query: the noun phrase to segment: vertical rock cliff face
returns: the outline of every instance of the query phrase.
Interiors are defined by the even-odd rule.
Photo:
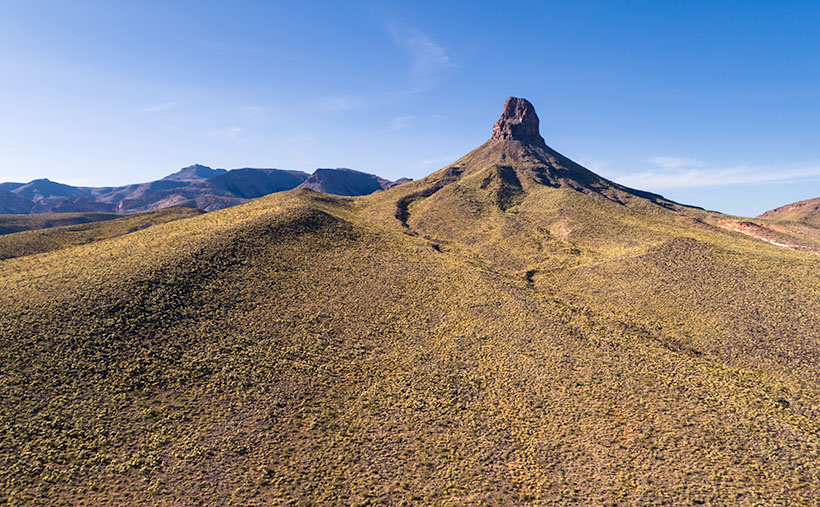
[[[492,139],[505,140],[515,140],[543,147],[546,147],[545,141],[541,136],[539,130],[539,119],[532,104],[524,98],[509,97],[505,102],[503,112],[501,118],[495,123],[493,130]]]

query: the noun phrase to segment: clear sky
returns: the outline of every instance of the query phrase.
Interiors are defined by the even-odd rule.
[[[553,148],[609,178],[682,202],[750,216],[791,201],[820,196],[820,1],[569,2],[239,1],[81,1],[0,0],[0,181],[26,181],[41,177],[77,185],[112,185],[154,180],[192,163],[228,168],[263,166],[311,171],[318,167],[348,167],[395,179],[402,176],[418,178],[446,165],[486,140],[507,96],[522,96],[533,102],[540,117],[542,134]]]

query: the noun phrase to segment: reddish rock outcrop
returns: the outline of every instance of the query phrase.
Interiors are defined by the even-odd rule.
[[[493,130],[492,139],[505,140],[517,140],[526,143],[537,145],[542,147],[546,147],[545,141],[541,136],[539,130],[539,119],[532,104],[525,99],[513,97],[509,97],[504,104],[504,109],[501,118],[495,123]]]

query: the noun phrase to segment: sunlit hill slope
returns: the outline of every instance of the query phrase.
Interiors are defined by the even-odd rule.
[[[7,503],[187,505],[348,504],[539,504],[562,503],[666,504],[814,504],[820,501],[820,257],[808,250],[775,245],[725,226],[745,220],[685,206],[602,179],[548,147],[539,133],[538,119],[529,101],[510,98],[490,140],[451,165],[423,179],[363,197],[344,198],[301,189],[274,194],[233,208],[180,219],[0,261],[0,482]],[[793,238],[810,243],[816,229],[806,224]]]

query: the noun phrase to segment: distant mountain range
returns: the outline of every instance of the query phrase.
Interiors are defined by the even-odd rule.
[[[14,214],[81,212],[103,212],[130,213],[176,206],[195,207],[210,211],[237,205],[262,196],[295,188],[308,188],[316,191],[346,196],[359,196],[390,188],[408,180],[403,178],[394,182],[375,175],[345,168],[331,169],[318,169],[311,175],[301,171],[274,169],[246,168],[229,170],[212,168],[199,164],[195,164],[156,181],[116,187],[78,187],[42,179],[33,180],[27,183],[9,182],[0,184],[0,213]]]

